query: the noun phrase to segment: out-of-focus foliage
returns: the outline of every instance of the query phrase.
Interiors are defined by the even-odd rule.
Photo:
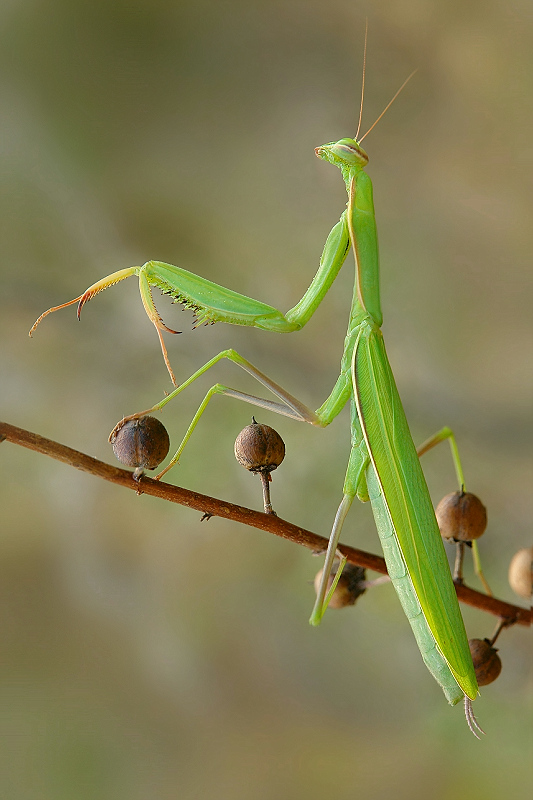
[[[356,132],[365,14],[370,20],[364,131],[414,67],[419,72],[367,140],[382,254],[384,333],[416,441],[448,423],[457,433],[469,486],[488,507],[489,528],[481,543],[487,577],[498,595],[514,601],[505,577],[511,553],[529,544],[531,517],[529,452],[531,260],[532,9],[529,0],[371,2],[271,0],[112,2],[100,0],[7,1],[0,9],[1,131],[0,417],[111,461],[107,433],[120,417],[160,400],[169,383],[153,329],[144,315],[133,279],[99,296],[85,308],[79,325],[71,308],[46,320],[31,342],[26,333],[41,310],[72,298],[106,273],[153,258],[172,262],[286,310],[299,299],[314,273],[325,237],[345,205],[339,172],[314,158],[313,147]],[[425,669],[393,591],[387,585],[366,593],[354,609],[328,614],[318,631],[307,626],[317,562],[304,550],[217,519],[200,524],[198,514],[116,488],[37,455],[3,444],[0,448],[2,675],[2,796],[15,800],[195,798],[468,798],[530,797],[526,749],[531,747],[531,678],[526,629],[505,631],[498,642],[504,670],[475,706],[487,735],[480,744],[470,735],[458,709],[452,710]],[[317,408],[336,380],[354,272],[351,260],[306,330],[290,337],[219,326],[191,331],[191,315],[160,301],[166,323],[185,332],[166,341],[178,379],[184,379],[222,347],[233,346],[301,399]],[[283,434],[288,456],[273,478],[273,505],[281,516],[327,535],[340,496],[349,443],[346,415],[324,432],[263,413],[259,417]],[[232,457],[233,440],[251,417],[250,407],[217,397],[170,479],[197,490],[261,508],[260,482],[242,470]],[[218,380],[250,392],[258,388],[230,365],[224,365],[166,409],[163,419],[176,445],[208,386]],[[449,453],[445,447],[423,459],[435,501],[456,488]],[[378,550],[369,508],[358,505],[350,515],[344,540]],[[469,636],[488,637],[496,620],[465,609]]]

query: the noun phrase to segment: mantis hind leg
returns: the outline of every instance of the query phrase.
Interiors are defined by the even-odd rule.
[[[417,449],[417,453],[419,458],[431,449],[445,440],[449,441],[452,457],[461,493],[465,491],[465,480],[456,440],[453,432],[449,427],[445,427],[422,443]],[[474,570],[488,595],[492,597],[492,592],[485,577],[482,569],[477,541],[473,540],[471,543],[474,563]],[[463,543],[457,543],[458,548],[463,548]]]
[[[297,421],[312,421],[295,412],[289,405],[271,401],[238,391],[217,383],[209,389],[192,420],[182,441],[176,452],[167,466],[156,476],[156,480],[161,479],[171,468],[177,464],[186,445],[212,397],[217,394],[225,395],[280,414],[294,419]]]

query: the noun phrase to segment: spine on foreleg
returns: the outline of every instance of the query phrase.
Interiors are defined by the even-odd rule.
[[[442,688],[449,703],[454,705],[463,699],[464,694],[454,678],[446,661],[439,650],[427,623],[402,556],[390,517],[374,470],[371,465],[367,471],[367,483],[371,504],[389,575],[411,626],[423,659],[427,667]]]

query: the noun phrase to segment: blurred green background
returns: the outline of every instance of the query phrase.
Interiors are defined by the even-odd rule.
[[[155,403],[170,386],[154,330],[144,314],[134,279],[101,295],[86,307],[79,325],[72,308],[50,317],[30,341],[26,331],[45,308],[70,299],[105,274],[152,258],[172,262],[285,310],[299,299],[315,271],[326,236],[347,200],[338,170],[314,158],[313,147],[356,132],[365,16],[370,20],[364,132],[415,67],[416,76],[367,140],[380,237],[385,338],[416,441],[449,424],[458,435],[469,487],[488,505],[489,529],[481,544],[488,578],[498,596],[516,603],[505,577],[513,551],[531,543],[531,237],[533,9],[529,0],[372,2],[272,0],[118,2],[106,0],[5,0],[1,7],[1,418],[113,462],[106,435],[120,417]],[[502,676],[475,705],[486,736],[480,744],[466,728],[460,707],[452,710],[425,669],[391,586],[376,588],[349,611],[330,613],[318,631],[307,625],[318,561],[306,551],[263,533],[216,519],[200,524],[200,514],[121,489],[5,442],[0,449],[2,702],[1,796],[15,800],[81,800],[334,798],[530,798],[533,692],[530,635],[522,626],[501,635]],[[220,325],[191,331],[192,314],[158,300],[166,324],[185,332],[166,341],[179,381],[224,347],[232,346],[313,408],[323,402],[337,375],[353,282],[352,258],[303,333],[289,337]],[[347,413],[323,432],[260,412],[286,438],[287,458],[273,479],[273,501],[279,515],[327,536],[339,500],[349,445]],[[233,460],[233,438],[250,420],[251,408],[221,397],[212,403],[171,480],[194,490],[260,508],[260,485]],[[258,391],[250,379],[225,363],[165,410],[163,419],[176,445],[209,385],[218,380],[245,391]],[[447,446],[424,458],[434,502],[456,486]],[[356,504],[342,539],[377,553],[379,547],[369,508]],[[465,607],[469,636],[490,636],[496,619]]]

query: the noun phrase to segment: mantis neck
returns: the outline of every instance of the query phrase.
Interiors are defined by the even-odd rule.
[[[350,238],[353,249],[356,267],[356,285],[351,317],[356,311],[356,299],[362,309],[367,312],[378,327],[382,324],[382,315],[380,303],[379,280],[379,258],[377,234],[374,209],[372,184],[368,175],[361,169],[345,176],[346,185],[349,199],[348,204],[347,218]]]

